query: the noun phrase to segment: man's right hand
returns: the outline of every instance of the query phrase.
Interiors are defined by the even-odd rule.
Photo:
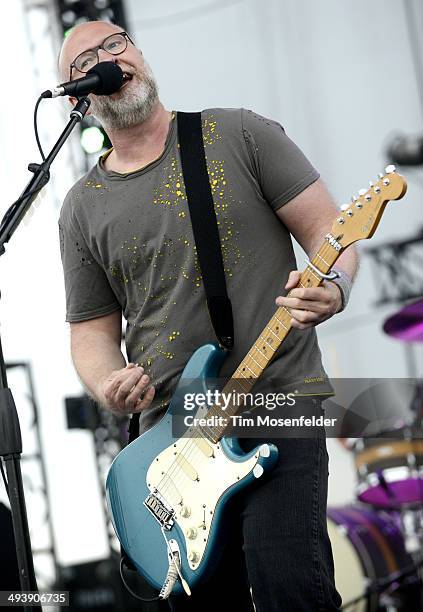
[[[140,411],[149,407],[154,397],[155,391],[154,387],[149,385],[150,379],[144,372],[143,368],[137,364],[129,363],[126,367],[112,372],[101,384],[99,396],[104,399],[102,403],[109,409],[118,415],[125,415]]]

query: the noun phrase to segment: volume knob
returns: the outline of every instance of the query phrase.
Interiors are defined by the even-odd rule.
[[[199,557],[198,553],[195,551],[190,551],[189,555],[188,556],[188,560],[193,564],[194,564],[198,561]]]
[[[191,512],[189,507],[187,506],[182,506],[181,511],[180,509],[180,514],[183,518],[187,518],[190,516]]]
[[[197,536],[197,529],[194,527],[190,527],[185,531],[186,537],[192,540],[196,538]]]

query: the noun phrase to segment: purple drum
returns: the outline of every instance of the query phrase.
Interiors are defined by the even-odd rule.
[[[329,508],[327,512],[329,537],[331,541],[334,559],[336,587],[343,600],[343,606],[363,595],[368,587],[377,580],[384,579],[396,572],[412,567],[413,563],[412,559],[405,549],[403,537],[399,528],[400,522],[399,513],[382,511],[376,512],[370,508],[352,505],[350,506]],[[362,599],[348,608],[348,612],[371,612],[379,609],[379,594],[373,594],[368,598]]]
[[[357,470],[359,482],[357,489],[357,497],[361,501],[378,507],[396,509],[404,506],[415,505],[423,503],[423,442],[421,429],[415,431],[411,428],[405,428],[399,431],[395,432],[396,438],[383,437],[358,439],[354,447],[355,463]]]

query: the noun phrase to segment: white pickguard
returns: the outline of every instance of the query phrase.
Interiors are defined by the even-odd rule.
[[[187,550],[187,556],[190,567],[193,571],[198,567],[205,552],[212,522],[218,500],[228,488],[252,471],[257,478],[263,473],[263,468],[257,464],[260,455],[268,457],[269,447],[264,445],[248,460],[241,462],[231,461],[224,453],[220,443],[214,444],[203,438],[182,438],[159,454],[151,464],[147,473],[147,485],[151,492],[157,490],[170,507],[175,511],[175,519],[184,533]]]

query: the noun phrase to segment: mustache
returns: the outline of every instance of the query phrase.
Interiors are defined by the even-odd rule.
[[[147,70],[143,75],[139,70],[135,72],[131,82],[136,81],[136,87],[127,86],[117,92],[112,96],[104,96],[92,97],[92,103],[91,107],[93,116],[97,118],[104,126],[106,130],[115,129],[126,129],[143,122],[149,117],[158,98],[158,88],[152,72]]]

